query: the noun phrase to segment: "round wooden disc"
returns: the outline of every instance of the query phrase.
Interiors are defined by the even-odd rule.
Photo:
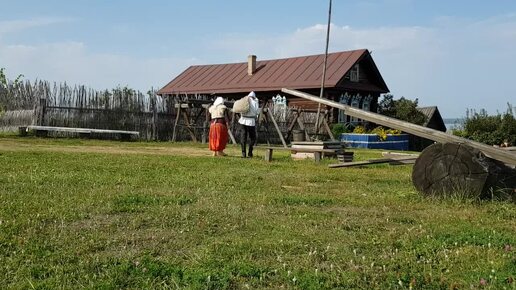
[[[477,197],[481,196],[489,174],[489,159],[482,153],[478,150],[467,145],[454,143],[445,143],[447,144],[436,143],[426,148],[417,159],[413,168],[412,179],[414,185],[418,191],[425,195],[452,195],[457,193],[463,196]]]

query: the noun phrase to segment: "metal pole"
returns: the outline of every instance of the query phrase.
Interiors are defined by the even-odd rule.
[[[330,0],[329,3],[328,22],[327,26],[326,43],[324,59],[323,68],[322,79],[321,83],[320,98],[323,98],[324,92],[325,80],[326,74],[327,60],[329,41],[330,30],[331,16],[332,4],[332,0]],[[316,139],[319,129],[319,120],[321,107],[321,103],[319,103],[316,118],[315,129]]]

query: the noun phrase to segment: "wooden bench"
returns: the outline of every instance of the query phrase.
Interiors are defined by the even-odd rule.
[[[335,149],[315,149],[293,148],[287,147],[289,148],[281,147],[263,147],[266,151],[264,159],[269,162],[272,161],[272,155],[274,150],[280,150],[289,151],[294,154],[299,152],[300,153],[312,153],[314,154],[314,158],[316,163],[319,163],[324,153],[332,154],[336,154],[343,150]]]
[[[65,127],[41,126],[34,126],[20,126],[19,131],[20,135],[24,136],[28,134],[29,131],[33,131],[37,134],[41,134],[45,135],[49,132],[63,132],[76,133],[82,136],[90,136],[92,133],[97,134],[115,134],[120,135],[121,140],[131,140],[132,137],[139,138],[139,131],[110,130],[104,129],[79,128]]]

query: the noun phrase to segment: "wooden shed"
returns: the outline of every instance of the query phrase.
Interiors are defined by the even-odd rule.
[[[426,117],[426,121],[422,126],[443,132],[446,132],[446,127],[441,115],[439,111],[437,106],[429,106],[427,107],[418,107],[417,110],[423,113]],[[434,141],[413,135],[411,135],[409,142],[409,149],[415,151],[421,151],[427,147],[434,143]]]
[[[247,62],[223,64],[201,65],[192,65],[157,92],[161,96],[184,96],[213,95],[222,96],[230,100],[239,98],[254,90],[261,101],[269,100],[279,95],[287,98],[287,105],[310,110],[317,108],[317,103],[283,94],[280,89],[286,87],[312,94],[319,95],[323,70],[324,54],[268,60],[259,60],[253,55],[248,56]],[[390,92],[383,79],[368,49],[357,50],[337,52],[328,54],[324,98],[339,102],[368,111],[376,112],[380,94]],[[345,115],[337,109],[326,107],[331,111],[330,122],[344,122],[357,121]]]

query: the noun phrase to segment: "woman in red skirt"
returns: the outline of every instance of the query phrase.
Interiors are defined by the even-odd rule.
[[[211,115],[210,129],[209,134],[209,149],[213,152],[213,156],[226,156],[224,150],[228,141],[228,130],[226,124],[225,113],[228,108],[224,105],[224,101],[222,97],[217,97],[212,106],[209,107],[209,111]]]

